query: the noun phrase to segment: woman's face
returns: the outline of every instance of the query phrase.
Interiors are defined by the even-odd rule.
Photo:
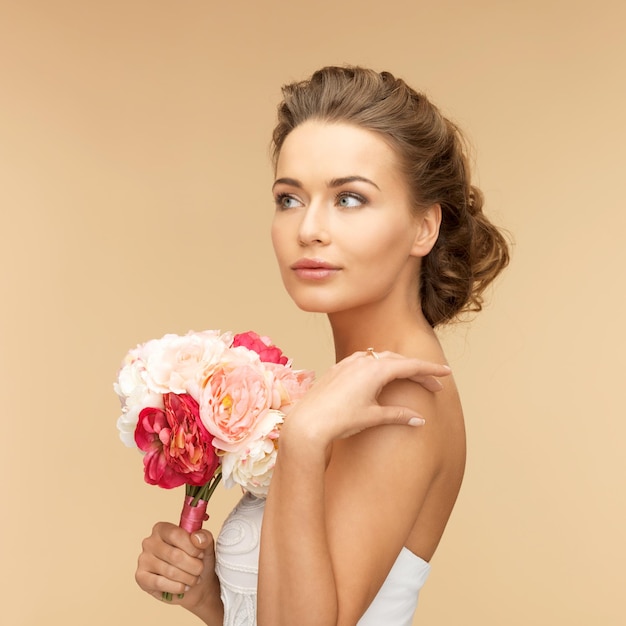
[[[288,293],[302,310],[331,313],[399,300],[414,309],[417,301],[419,251],[414,247],[422,219],[412,214],[409,191],[398,167],[396,155],[390,146],[376,133],[349,124],[308,121],[293,130],[286,138],[279,155],[273,189],[276,207],[272,228],[272,240],[283,280]]]

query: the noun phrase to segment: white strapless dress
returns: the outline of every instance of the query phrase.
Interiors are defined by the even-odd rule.
[[[256,594],[261,527],[265,501],[246,493],[227,518],[216,541],[216,571],[221,584],[221,594],[224,606],[224,626],[256,626]],[[357,626],[410,626],[417,605],[418,595],[430,572],[430,565],[407,549],[403,548],[377,595],[359,622]]]

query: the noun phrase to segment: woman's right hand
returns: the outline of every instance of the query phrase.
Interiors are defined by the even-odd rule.
[[[221,624],[223,619],[223,608],[221,603],[219,582],[215,573],[215,561],[214,540],[212,534],[206,530],[200,530],[190,534],[178,526],[165,522],[159,522],[153,527],[151,535],[143,540],[135,577],[139,587],[159,600],[165,600],[164,592],[171,594],[170,604],[180,604],[203,619],[208,624]],[[179,594],[185,594],[181,599]]]

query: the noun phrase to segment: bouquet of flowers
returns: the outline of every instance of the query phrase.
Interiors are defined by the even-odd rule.
[[[313,382],[313,371],[291,369],[291,363],[270,340],[251,331],[239,334],[210,330],[182,335],[169,334],[139,345],[126,355],[114,386],[122,404],[122,413],[117,422],[121,440],[129,447],[138,447],[144,454],[143,459],[145,482],[169,489],[185,484],[186,495],[179,525],[190,532],[198,530],[206,518],[207,503],[221,478],[228,488],[237,483],[257,497],[264,497],[267,492],[276,458],[280,426],[290,405],[303,396]]]

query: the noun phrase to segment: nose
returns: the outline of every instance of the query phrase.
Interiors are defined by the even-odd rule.
[[[328,219],[328,215],[324,206],[316,203],[311,203],[303,212],[298,231],[298,238],[300,245],[304,246],[314,244],[327,245],[330,240]]]

